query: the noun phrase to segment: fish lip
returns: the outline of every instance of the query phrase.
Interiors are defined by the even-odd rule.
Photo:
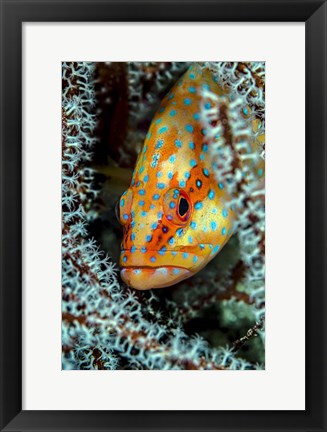
[[[121,268],[121,277],[126,284],[131,287],[138,290],[144,290],[168,287],[192,276],[192,272],[188,269],[176,266],[161,266],[155,267],[141,266],[137,267],[129,266]],[[142,274],[142,271],[149,272],[149,274]],[[174,274],[174,270],[178,270],[178,272]],[[160,272],[165,269],[165,272]]]
[[[173,269],[176,268],[185,270],[190,271],[190,269],[182,266],[174,265],[170,265],[152,266],[137,266],[129,265],[126,265],[122,266],[122,269],[130,269],[134,270],[141,269],[155,270],[165,268],[169,269]]]

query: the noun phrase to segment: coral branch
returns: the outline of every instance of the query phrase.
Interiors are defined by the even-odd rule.
[[[256,336],[258,331],[263,329],[264,325],[264,317],[261,317],[260,321],[258,322],[248,330],[245,336],[233,342],[233,346],[232,351],[235,352],[237,351],[246,343],[252,338]]]

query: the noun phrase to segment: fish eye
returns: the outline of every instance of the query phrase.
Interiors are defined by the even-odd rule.
[[[163,201],[163,205],[164,213],[168,221],[169,221],[177,225],[185,225],[190,217],[191,211],[191,203],[188,196],[185,191],[177,188],[171,188],[164,196]]]
[[[184,217],[186,213],[187,213],[189,209],[189,205],[187,199],[182,196],[181,195],[179,202],[178,210],[179,214],[180,217]]]

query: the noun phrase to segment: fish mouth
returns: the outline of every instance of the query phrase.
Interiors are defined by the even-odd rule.
[[[208,258],[213,251],[213,246],[209,243],[196,246],[190,246],[181,250],[146,250],[149,256],[145,257],[145,253],[140,248],[130,249],[123,249],[121,253],[120,263],[121,269],[121,276],[124,282],[131,287],[140,290],[146,290],[154,288],[161,288],[168,287],[192,276],[204,266],[208,260]]]
[[[189,277],[193,274],[190,270],[180,267],[166,266],[164,267],[126,267],[121,270],[121,276],[124,282],[131,287],[138,290],[146,290],[156,288],[162,288],[173,285]]]

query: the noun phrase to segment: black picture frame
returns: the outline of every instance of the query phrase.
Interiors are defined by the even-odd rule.
[[[1,0],[1,166],[0,170],[1,188],[1,255],[0,264],[1,290],[0,397],[0,431],[33,431],[40,430],[63,431],[77,430],[90,431],[243,431],[247,430],[276,431],[288,430],[297,431],[327,431],[326,412],[326,346],[327,311],[326,302],[326,157],[326,35],[327,10],[326,1],[316,0],[200,0],[152,1],[69,0],[65,1],[29,0]],[[106,21],[226,21],[305,22],[306,74],[306,190],[306,226],[305,234],[306,248],[306,329],[305,335],[306,341],[306,411],[256,411],[256,401],[253,399],[253,411],[22,411],[22,404],[22,156],[22,22],[29,22]],[[288,79],[296,72],[296,64]]]

